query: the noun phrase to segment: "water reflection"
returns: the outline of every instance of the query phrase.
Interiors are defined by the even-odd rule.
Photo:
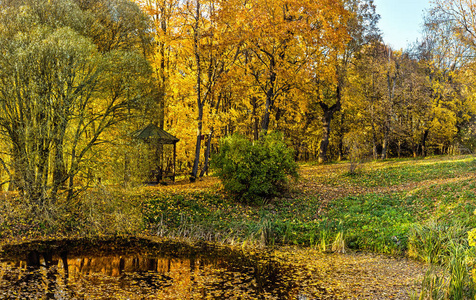
[[[207,244],[191,246],[171,242],[155,243],[138,239],[122,241],[90,241],[84,240],[29,244],[5,247],[0,268],[0,298],[5,299],[168,299],[287,299],[298,298],[299,283],[293,281],[292,268],[284,266],[266,254],[248,254],[234,250],[212,246]]]

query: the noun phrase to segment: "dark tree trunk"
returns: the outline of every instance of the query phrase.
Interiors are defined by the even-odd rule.
[[[257,106],[258,106],[256,97],[253,97],[252,100],[253,109],[252,114],[253,122],[252,120],[253,128],[253,137],[256,142],[259,138],[259,118],[256,111],[257,111]]]
[[[340,102],[335,104],[330,107],[324,103],[321,102],[320,105],[323,110],[322,125],[322,137],[318,157],[318,162],[323,163],[327,161],[327,152],[329,143],[329,139],[331,128],[331,123],[334,113],[340,109]]]
[[[378,142],[377,141],[377,131],[375,127],[375,123],[374,104],[372,100],[371,111],[371,118],[372,136],[372,143],[373,159],[378,159],[378,155],[377,146]]]
[[[212,127],[210,134],[208,135],[208,139],[206,145],[205,158],[204,165],[199,176],[202,177],[205,175],[205,172],[208,176],[209,159],[211,150],[211,141],[213,137],[214,131]]]
[[[341,84],[339,83],[336,89],[336,103],[329,107],[326,103],[320,102],[319,103],[323,111],[322,124],[322,137],[318,157],[318,162],[323,163],[327,161],[327,153],[331,128],[331,122],[333,117],[335,113],[341,109]]]
[[[383,160],[387,158],[388,154],[388,149],[390,141],[389,142],[390,137],[391,121],[393,102],[395,91],[396,79],[396,75],[392,77],[388,71],[387,76],[388,99],[388,105],[387,110],[388,108],[384,130],[384,139],[383,143],[381,159]]]
[[[56,143],[53,168],[53,184],[51,194],[52,201],[55,202],[57,197],[57,193],[60,188],[64,188],[67,177],[66,166],[65,168],[63,153],[63,145],[62,141],[58,140],[54,143]]]
[[[200,0],[196,0],[196,12],[194,28],[194,37],[193,35],[194,43],[194,48],[195,60],[197,71],[196,83],[197,101],[198,112],[197,125],[197,135],[195,153],[195,157],[190,179],[192,182],[196,180],[199,165],[201,144],[202,129],[203,125],[202,123],[203,119],[203,103],[201,97],[201,63],[199,41],[200,37],[199,36],[200,5]]]
[[[67,124],[65,120],[61,125],[59,129],[58,135],[54,142],[55,150],[54,158],[53,162],[53,185],[51,194],[53,201],[56,201],[57,193],[60,188],[64,188],[67,180],[67,174],[66,167],[64,161],[64,151],[63,147],[64,137],[66,133]]]
[[[12,149],[12,167],[13,171],[10,177],[10,183],[8,186],[8,191],[14,191],[21,188],[21,176],[20,178],[21,170],[21,166],[19,154],[17,148],[18,147],[13,146]]]
[[[387,120],[387,124],[384,129],[384,138],[382,148],[381,159],[384,160],[387,158],[387,154],[389,142],[389,131],[390,131],[388,123],[389,123]]]
[[[197,176],[200,157],[201,143],[202,131],[203,107],[201,104],[199,108],[199,113],[197,131],[196,145],[195,152],[195,157],[193,166],[190,181],[195,181]],[[197,102],[200,101],[199,99]]]
[[[160,68],[159,72],[160,76],[159,81],[159,96],[158,103],[159,109],[158,122],[158,126],[160,129],[164,129],[165,119],[165,113],[166,81],[166,76],[165,71],[166,67],[165,60],[165,47],[164,43],[161,43],[160,48],[160,53],[161,57],[160,62]],[[164,35],[167,31],[167,27],[164,18],[161,22],[161,25]]]
[[[72,171],[68,179],[68,188],[67,200],[69,201],[73,199],[74,197],[74,174]],[[71,156],[71,170],[75,170],[74,169],[73,165],[75,161],[76,163],[76,153],[75,148],[73,148]]]
[[[275,61],[273,57],[271,57],[270,62],[270,69],[269,86],[266,95],[265,111],[262,120],[262,124],[261,130],[263,135],[266,135],[268,131],[269,127],[271,110],[272,110],[274,104],[275,90],[274,91],[276,78],[275,65]]]
[[[339,122],[338,145],[338,161],[339,161],[343,160],[344,152],[344,146],[343,142],[344,130],[343,126],[344,124],[344,115],[342,114],[340,114]]]
[[[8,175],[9,181],[3,182],[0,184],[0,188],[5,184],[9,183],[10,180],[10,183],[12,179],[12,175],[7,165],[3,159],[1,157],[0,159],[0,163],[7,174]]]

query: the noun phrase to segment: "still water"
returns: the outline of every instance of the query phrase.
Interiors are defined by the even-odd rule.
[[[18,245],[4,246],[0,255],[0,299],[315,299],[313,295],[303,293],[303,288],[296,268],[286,264],[266,252],[248,252],[205,243],[190,245],[172,241],[155,242],[138,238],[91,240],[87,239],[34,242]]]

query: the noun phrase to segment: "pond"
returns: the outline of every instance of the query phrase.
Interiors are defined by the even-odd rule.
[[[302,272],[293,266],[278,259],[270,251],[247,251],[205,243],[190,245],[174,241],[152,241],[147,239],[133,238],[119,239],[71,239],[43,242],[32,242],[16,245],[3,246],[0,256],[0,299],[205,299],[321,299],[325,289],[314,285],[312,290],[320,294],[319,298],[303,286]],[[325,299],[333,299],[332,295],[326,295]]]

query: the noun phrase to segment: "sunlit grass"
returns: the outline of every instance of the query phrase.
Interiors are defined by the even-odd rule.
[[[395,186],[413,182],[419,182],[429,180],[455,178],[471,172],[476,172],[476,161],[471,157],[467,157],[455,160],[421,160],[398,162],[370,163],[362,167],[357,175],[352,175],[345,172],[337,176],[330,177],[322,182],[331,185],[340,185],[344,183],[365,187],[384,187]]]
[[[177,189],[173,193],[161,194],[159,190],[151,190],[145,205],[145,213],[149,224],[157,224],[157,231],[163,234],[184,231],[184,227],[194,228],[200,237],[206,236],[205,232],[209,232],[215,239],[242,242],[253,240],[260,244],[298,244],[315,246],[321,244],[331,244],[338,234],[343,233],[346,247],[386,253],[398,253],[403,254],[407,251],[409,230],[415,225],[433,219],[448,223],[455,221],[471,226],[476,224],[472,213],[476,207],[474,203],[475,184],[470,176],[476,171],[476,165],[472,157],[444,158],[438,158],[404,161],[372,162],[364,166],[360,174],[351,177],[346,174],[344,164],[335,164],[328,166],[319,166],[305,165],[302,181],[311,184],[307,191],[296,190],[294,196],[276,199],[263,207],[244,206],[224,197],[219,191],[211,189],[190,191]],[[336,186],[337,191],[335,199],[327,199],[326,190],[318,190],[324,186]],[[349,195],[345,190],[349,186],[363,189],[363,193]],[[332,169],[333,177],[319,176],[319,172],[325,173]],[[312,184],[316,184],[316,189],[312,189]]]

